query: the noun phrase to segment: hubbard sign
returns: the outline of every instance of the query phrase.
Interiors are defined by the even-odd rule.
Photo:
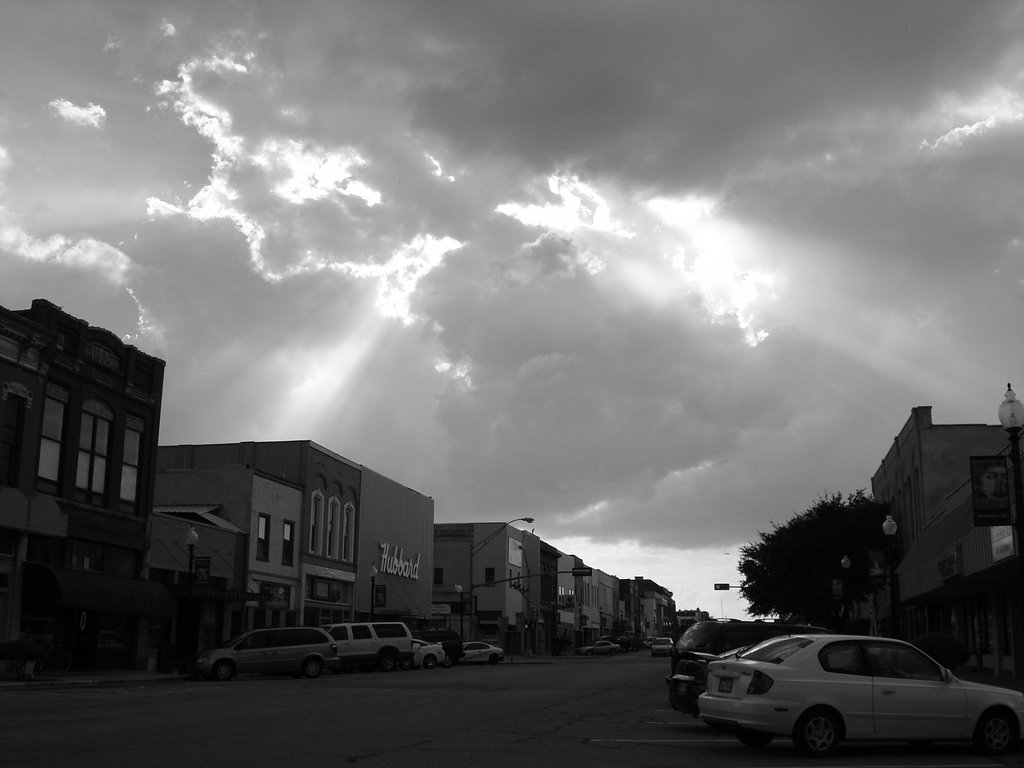
[[[418,581],[418,573],[420,562],[420,555],[416,554],[415,558],[406,558],[403,547],[395,547],[385,542],[378,542],[381,550],[378,571],[382,574],[394,575]]]

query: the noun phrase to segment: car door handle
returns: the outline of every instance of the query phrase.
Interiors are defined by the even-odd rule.
[[[881,692],[883,696],[895,696],[897,692],[893,689],[883,689],[882,692]]]

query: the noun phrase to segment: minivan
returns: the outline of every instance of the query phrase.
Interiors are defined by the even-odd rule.
[[[327,633],[313,626],[254,629],[231,638],[218,647],[201,652],[190,660],[189,673],[225,682],[240,673],[288,674],[310,678],[318,677],[324,668],[335,671],[340,667],[337,655],[337,645]]]
[[[369,622],[340,623],[321,626],[337,645],[337,655],[341,667],[353,667],[374,665],[382,671],[393,671],[402,665],[411,663],[414,655],[411,632],[404,622],[387,621]]]

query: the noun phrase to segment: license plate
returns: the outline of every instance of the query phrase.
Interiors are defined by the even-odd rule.
[[[730,693],[732,689],[733,681],[731,678],[720,678],[718,682],[718,691],[722,693]]]

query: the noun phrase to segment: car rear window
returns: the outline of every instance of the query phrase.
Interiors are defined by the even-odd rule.
[[[737,658],[748,660],[761,661],[769,663],[778,664],[790,656],[811,643],[811,638],[786,636],[764,641],[738,654]]]
[[[716,623],[699,623],[693,625],[686,630],[679,642],[679,650],[706,650],[710,648],[715,636],[721,625]]]

